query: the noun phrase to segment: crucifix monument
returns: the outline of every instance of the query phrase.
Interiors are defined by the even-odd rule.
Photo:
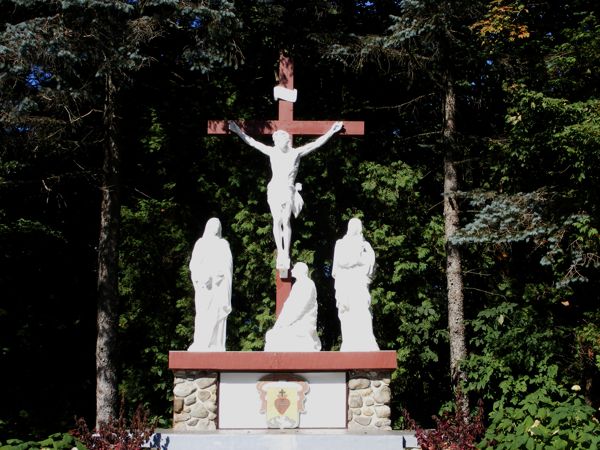
[[[232,351],[194,346],[188,351],[170,351],[169,367],[174,373],[173,404],[173,430],[192,431],[196,434],[168,433],[160,438],[174,450],[201,447],[239,448],[242,438],[242,446],[261,447],[328,449],[332,446],[352,450],[368,448],[404,448],[404,435],[345,433],[349,430],[390,432],[391,373],[398,365],[396,351],[379,350],[372,334],[369,286],[374,264],[374,252],[362,237],[360,222],[355,219],[349,224],[347,236],[336,244],[335,263],[336,295],[343,331],[350,330],[342,338],[344,351],[322,351],[317,329],[318,302],[316,286],[309,276],[306,264],[296,261],[290,271],[291,214],[297,215],[303,203],[299,193],[301,186],[295,180],[301,158],[324,144],[337,133],[344,135],[364,135],[364,122],[294,120],[293,107],[298,94],[293,86],[294,74],[293,65],[289,57],[281,56],[279,62],[279,83],[274,89],[274,95],[279,104],[278,120],[244,121],[208,121],[208,134],[236,134],[246,143],[269,157],[273,176],[267,187],[267,201],[273,217],[273,233],[277,246],[276,281],[277,289],[276,306],[277,322],[267,333],[264,351]],[[201,270],[197,278],[201,294],[210,301],[214,298],[211,283],[207,284]],[[275,434],[259,432],[271,428],[313,429],[311,433]],[[293,135],[318,136],[315,140],[297,148],[293,147]],[[256,141],[251,135],[273,135],[273,146]],[[210,262],[210,280],[222,280],[222,271],[215,273]],[[215,241],[219,233],[209,227],[209,238]],[[258,432],[239,436],[238,430],[254,430]],[[357,332],[362,332],[359,344],[352,340]],[[219,429],[219,435],[201,433]],[[296,281],[292,288],[292,274]]]
[[[277,247],[276,302],[276,314],[279,314],[291,290],[289,250],[291,242],[291,230],[289,222],[291,213],[297,216],[302,205],[302,201],[299,192],[301,185],[295,181],[300,158],[322,145],[334,134],[338,132],[343,135],[364,135],[364,121],[312,121],[294,120],[293,107],[297,97],[297,92],[294,88],[294,69],[292,59],[281,54],[279,62],[279,83],[274,89],[274,98],[278,100],[279,114],[278,120],[237,121],[213,120],[208,121],[208,134],[226,134],[232,131],[237,134],[248,144],[270,157],[273,173],[273,177],[268,187],[268,200],[273,218],[273,231]],[[317,140],[296,149],[293,148],[293,135],[320,136]],[[254,140],[248,135],[273,135],[275,146],[271,147]],[[286,197],[284,202],[281,197]]]

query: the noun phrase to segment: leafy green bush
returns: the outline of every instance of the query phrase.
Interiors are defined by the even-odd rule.
[[[508,406],[500,402],[496,403],[490,415],[491,422],[479,447],[483,449],[525,449],[529,450],[546,449],[597,449],[600,443],[600,425],[594,415],[594,409],[586,404],[577,393],[568,394],[565,390],[557,395],[543,387],[525,396],[515,404]],[[573,389],[577,391],[579,387],[574,385]]]
[[[56,433],[43,440],[39,441],[24,441],[17,439],[8,439],[5,444],[0,443],[0,450],[26,450],[55,449],[59,450],[63,449],[68,450],[75,448],[79,450],[84,450],[87,448],[74,437],[68,433]]]

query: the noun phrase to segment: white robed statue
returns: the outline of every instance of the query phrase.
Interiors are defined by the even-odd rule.
[[[232,273],[233,267],[232,256],[228,242],[221,237],[221,224],[218,218],[212,218],[207,221],[203,235],[195,244],[189,266],[191,273],[191,277],[195,290],[195,318],[194,339],[187,351],[225,351],[227,317],[231,311]]]
[[[296,279],[288,298],[285,302],[273,328],[266,332],[264,351],[308,352],[321,350],[321,343],[317,333],[317,294],[315,285],[308,275],[308,268],[305,263],[297,262],[292,269],[292,277]]]
[[[371,309],[371,297],[369,291],[369,287],[375,267],[375,254],[370,244],[363,238],[361,221],[356,217],[349,220],[347,234],[341,239],[336,242],[333,261],[332,276],[335,280],[335,296],[341,328],[342,340],[341,351],[378,351],[379,349],[373,333]]]

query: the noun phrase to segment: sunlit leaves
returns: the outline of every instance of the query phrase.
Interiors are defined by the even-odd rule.
[[[505,40],[512,42],[517,40],[526,39],[530,37],[529,29],[525,20],[528,13],[526,5],[522,1],[506,0],[491,0],[483,18],[472,25],[471,28],[477,31],[478,35],[483,41],[487,41],[493,45],[497,41]]]

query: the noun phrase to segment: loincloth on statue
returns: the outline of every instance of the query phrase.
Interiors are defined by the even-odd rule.
[[[287,185],[282,188],[281,185],[274,184],[271,180],[267,187],[267,201],[274,217],[289,207],[294,216],[297,217],[302,209],[304,202],[299,192],[302,188],[301,182],[294,185]]]

